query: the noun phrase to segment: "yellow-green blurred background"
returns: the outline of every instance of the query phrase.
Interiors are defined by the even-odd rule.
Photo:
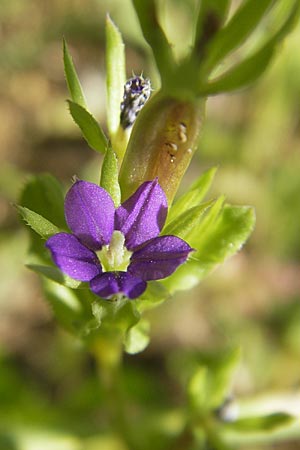
[[[97,181],[101,158],[88,148],[68,113],[65,100],[68,95],[63,73],[61,43],[63,34],[68,41],[90,108],[104,126],[105,110],[104,24],[107,10],[121,30],[126,44],[127,74],[142,72],[153,79],[154,89],[157,81],[149,50],[143,41],[130,0],[0,0],[0,290],[0,450],[114,449],[119,448],[106,431],[97,436],[97,426],[105,431],[106,419],[98,408],[102,398],[97,384],[94,363],[81,346],[55,324],[49,307],[43,297],[39,279],[25,268],[27,236],[12,205],[29,174],[50,171],[67,187],[74,174]],[[215,165],[219,166],[211,195],[225,194],[230,203],[255,205],[257,217],[256,230],[242,251],[213,273],[196,289],[177,296],[149,314],[151,322],[151,344],[142,354],[125,358],[127,390],[134,400],[150,408],[155,404],[178,404],[183,398],[174,370],[180,370],[180,355],[194,351],[212,351],[236,344],[241,344],[243,359],[232,390],[239,398],[285,392],[295,400],[291,406],[300,413],[300,33],[299,25],[279,49],[275,62],[255,87],[232,95],[219,96],[208,101],[207,119],[199,150],[184,180],[183,188],[205,169]],[[188,39],[192,7],[183,8],[181,2],[174,0],[167,11]],[[300,437],[279,445],[276,449],[300,449]]]

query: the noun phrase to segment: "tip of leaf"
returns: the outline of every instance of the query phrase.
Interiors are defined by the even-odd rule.
[[[63,53],[66,54],[67,50],[67,43],[65,38],[63,35],[62,41],[63,49]]]
[[[119,33],[119,29],[118,28],[110,16],[108,12],[106,15],[106,25],[113,28]]]

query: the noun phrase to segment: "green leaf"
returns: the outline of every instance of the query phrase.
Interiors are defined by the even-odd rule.
[[[246,58],[239,64],[230,69],[215,80],[210,82],[200,90],[201,95],[215,95],[224,92],[229,92],[243,87],[253,82],[265,71],[273,57],[279,43],[290,31],[295,24],[300,10],[300,4],[297,2],[285,21],[277,31],[258,51]]]
[[[67,230],[64,214],[64,198],[61,186],[55,178],[48,174],[41,174],[30,178],[25,185],[22,191],[19,202],[22,207],[32,211],[35,215],[39,215],[50,223],[43,222],[48,228],[48,232],[51,230],[54,224],[60,229]],[[49,262],[49,253],[45,247],[44,242],[36,232],[31,229],[28,229],[30,234],[30,248],[29,250],[31,254],[39,255],[40,260],[44,262],[44,263]]]
[[[168,224],[185,211],[195,206],[198,206],[205,196],[209,189],[213,181],[217,168],[213,167],[205,172],[192,184],[191,188],[176,201],[172,206],[168,214],[167,220],[167,224]]]
[[[205,55],[205,51],[208,44],[215,34],[219,29],[224,21],[227,15],[230,4],[230,0],[218,0],[217,2],[214,0],[201,0],[197,18],[197,19],[192,57],[201,58]]]
[[[60,228],[67,229],[64,214],[64,197],[61,186],[57,180],[51,174],[39,174],[41,175],[32,176],[25,185],[21,194],[19,203],[23,207],[25,207],[37,213]]]
[[[276,47],[268,45],[253,55],[245,59],[239,64],[231,69],[214,81],[212,81],[202,88],[200,88],[201,95],[215,95],[224,92],[230,92],[249,85],[261,76],[267,68],[274,54],[275,48]]]
[[[43,238],[46,239],[60,231],[56,226],[42,216],[35,212],[25,207],[20,206],[16,204],[16,207],[19,212],[26,223],[38,234]]]
[[[120,123],[120,105],[123,97],[124,85],[126,80],[125,67],[125,53],[123,40],[120,32],[108,15],[107,14],[106,23],[106,68],[107,110],[107,123],[109,132],[111,139],[116,134]]]
[[[197,225],[200,221],[205,211],[212,206],[213,202],[212,201],[191,208],[183,213],[177,217],[170,223],[164,228],[163,233],[165,235],[174,235],[179,237],[185,240],[189,241],[189,236],[194,230]]]
[[[161,76],[163,85],[168,83],[168,79],[169,79],[175,66],[174,58],[171,47],[158,21],[156,8],[154,0],[133,0],[133,5],[137,14],[144,37],[152,49],[157,66]]]
[[[188,391],[189,403],[192,409],[199,411],[207,409],[207,394],[208,372],[208,368],[204,366],[201,366],[196,369],[188,384]]]
[[[207,74],[231,52],[240,46],[250,35],[260,22],[272,4],[274,4],[274,0],[260,0],[258,3],[257,0],[245,0],[225,27],[220,30],[212,41],[207,52],[207,58],[203,61],[202,74]]]
[[[72,289],[77,289],[81,284],[82,286],[82,282],[75,280],[64,274],[56,267],[37,264],[33,264],[29,263],[31,264],[26,264],[26,268],[27,267],[35,272],[40,275],[42,275],[49,279],[58,283],[64,286],[69,287]]]
[[[136,307],[135,302],[133,302],[127,298],[121,299],[114,301],[110,301],[102,299],[97,298],[98,312],[101,312],[101,332],[110,334],[115,332],[113,331],[120,332],[125,339],[127,331],[136,324],[137,324],[140,318],[140,315]]]
[[[199,223],[197,227],[195,227],[189,237],[189,241],[190,245],[197,249],[201,243],[207,240],[207,235],[209,235],[213,229],[217,219],[221,214],[225,199],[225,196],[220,196],[215,202],[202,219]]]
[[[161,281],[166,288],[172,293],[181,290],[185,290],[194,286],[212,271],[216,267],[238,251],[245,242],[253,230],[255,222],[255,216],[253,208],[249,207],[241,207],[226,205],[222,208],[223,198],[220,198],[209,210],[189,237],[189,244],[194,248],[198,250],[190,256],[187,262],[178,268],[176,272],[166,279]]]
[[[208,397],[208,401],[210,409],[214,409],[218,407],[223,404],[223,403],[231,392],[233,376],[236,370],[241,358],[241,352],[239,347],[237,348],[233,348],[221,353],[218,358],[215,359],[210,366],[210,391]]]
[[[205,262],[205,264],[217,264],[222,262],[227,258],[240,250],[242,246],[253,230],[255,222],[255,216],[253,207],[243,206],[233,206],[226,204],[221,213],[217,218],[213,226],[204,233],[198,237],[194,236],[193,244],[198,251],[192,256],[200,262]]]
[[[82,89],[73,61],[68,49],[65,39],[63,39],[63,53],[64,67],[65,75],[69,92],[73,101],[81,106],[86,109],[86,101]]]
[[[96,151],[101,153],[105,153],[107,145],[107,140],[104,133],[95,118],[85,109],[80,105],[72,101],[68,100],[69,109],[73,119],[78,126],[81,130],[83,135],[90,147]]]
[[[188,387],[189,402],[193,410],[200,412],[214,411],[221,406],[230,393],[234,373],[240,360],[240,348],[233,348],[214,355],[203,355],[199,364],[189,382]]]
[[[61,285],[56,282],[44,279],[44,289],[46,297],[52,308],[56,318],[61,325],[73,334],[79,337],[85,337],[87,328],[94,320],[91,308],[91,303],[90,299],[85,297],[85,296],[89,297],[89,290],[74,290]]]
[[[148,346],[150,339],[149,335],[150,327],[149,321],[145,320],[140,320],[137,324],[129,329],[126,335],[124,344],[125,346],[125,351],[129,354],[136,354],[144,350]]]
[[[241,419],[225,424],[223,428],[237,431],[243,433],[255,432],[264,433],[269,433],[290,425],[297,420],[297,418],[286,413],[282,413],[275,413],[265,416],[258,416],[245,418]]]
[[[147,287],[146,291],[142,295],[142,296],[135,300],[138,311],[142,313],[147,310],[151,309],[157,306],[157,305],[170,298],[170,293],[163,285],[160,281],[151,281],[147,283]]]
[[[100,184],[111,196],[113,200],[116,208],[120,205],[121,199],[121,193],[119,184],[118,179],[118,159],[115,153],[110,145],[109,145],[106,152],[103,162],[101,172],[101,177]]]

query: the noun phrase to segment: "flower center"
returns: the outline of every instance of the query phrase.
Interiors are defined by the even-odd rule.
[[[130,258],[132,254],[125,246],[125,238],[122,232],[115,230],[112,235],[111,242],[107,245],[103,246],[100,251],[96,252],[99,259],[102,265],[104,272],[111,271],[126,271],[128,266],[130,262]]]

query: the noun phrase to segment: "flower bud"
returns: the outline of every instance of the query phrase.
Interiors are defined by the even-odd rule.
[[[167,197],[170,205],[178,188],[178,187],[196,149],[204,117],[205,99],[181,100],[165,96],[161,93],[157,93],[147,104],[140,114],[133,128],[132,132],[120,171],[119,178],[123,200],[127,198],[145,181],[154,180],[156,176]]]

